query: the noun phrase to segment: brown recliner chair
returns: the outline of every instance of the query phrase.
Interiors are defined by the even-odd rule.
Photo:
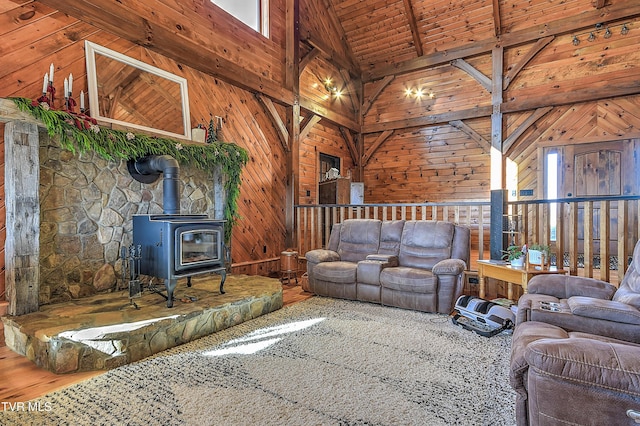
[[[613,285],[595,279],[572,276],[552,275],[542,275],[534,277],[529,283],[528,292],[519,299],[516,326],[528,321],[536,321],[556,325],[568,331],[584,332],[631,342],[640,343],[640,240],[635,246],[632,262],[617,290]]]
[[[512,341],[510,372],[510,382],[516,393],[516,421],[518,426],[559,425],[640,425],[640,345],[596,335],[578,332],[569,332],[557,326],[534,321],[529,321],[516,326]]]

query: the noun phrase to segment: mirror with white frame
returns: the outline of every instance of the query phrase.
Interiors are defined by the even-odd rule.
[[[86,60],[88,83],[89,115],[99,121],[113,123],[129,128],[135,128],[171,137],[190,139],[191,130],[187,83],[186,79],[91,42],[85,41]]]

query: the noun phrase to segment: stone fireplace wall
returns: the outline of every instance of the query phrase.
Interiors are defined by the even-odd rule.
[[[62,149],[44,133],[40,132],[39,160],[40,164],[40,274],[39,305],[55,303],[88,296],[99,292],[122,287],[121,275],[120,248],[130,246],[132,239],[132,218],[134,214],[159,214],[163,212],[162,176],[152,184],[143,184],[133,179],[128,172],[125,160],[107,161],[92,153],[79,155]],[[215,184],[211,173],[180,165],[180,206],[182,214],[204,214],[216,219],[214,188]]]

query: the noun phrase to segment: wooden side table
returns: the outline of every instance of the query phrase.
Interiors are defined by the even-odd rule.
[[[485,298],[485,278],[492,278],[508,282],[508,291],[507,298],[513,301],[513,284],[521,285],[524,293],[527,293],[527,286],[530,279],[537,275],[552,274],[565,274],[567,271],[563,269],[558,270],[555,266],[545,270],[524,267],[513,267],[509,264],[503,261],[489,260],[478,260],[477,264],[478,266],[479,298]]]

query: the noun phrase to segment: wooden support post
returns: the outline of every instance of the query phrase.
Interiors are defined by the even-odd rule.
[[[299,84],[299,43],[300,39],[299,18],[299,0],[286,0],[286,47],[285,51],[286,59],[286,71],[285,82],[287,87],[293,94],[293,105],[287,108],[287,128],[289,136],[287,158],[287,182],[285,206],[285,226],[286,230],[285,243],[287,248],[294,247],[297,241],[295,222],[295,206],[299,201],[299,163],[300,107]]]
[[[491,209],[490,236],[490,258],[496,260],[501,259],[505,243],[503,231],[503,219],[506,211],[507,191],[503,189],[505,180],[503,163],[504,159],[502,155],[503,129],[503,120],[501,111],[502,97],[503,47],[494,47],[492,54],[492,105],[493,111],[491,117]]]
[[[39,140],[38,125],[31,123],[15,121],[6,123],[5,132],[5,187],[6,209],[6,241],[5,245],[6,285],[7,298],[9,302],[8,313],[12,315],[21,315],[38,311],[39,306],[40,270],[39,238],[40,234],[40,211],[39,188],[40,176],[39,153]]]

